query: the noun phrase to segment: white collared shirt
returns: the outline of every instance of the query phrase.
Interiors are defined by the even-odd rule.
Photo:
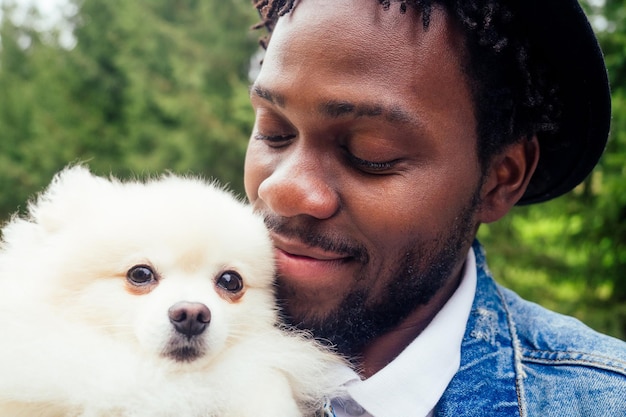
[[[477,279],[474,252],[470,249],[467,258],[461,283],[452,296],[418,337],[410,344],[389,364],[366,380],[361,380],[355,372],[346,368],[343,374],[348,397],[333,399],[332,403],[336,417],[427,417],[432,415],[432,411],[460,366],[461,345],[476,290]]]

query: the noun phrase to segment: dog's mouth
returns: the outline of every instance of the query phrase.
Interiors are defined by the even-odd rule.
[[[192,340],[188,342],[186,340],[179,343],[182,341],[171,341],[169,345],[163,353],[164,356],[177,362],[186,363],[192,362],[204,356],[206,352],[206,349],[203,343],[195,342]]]

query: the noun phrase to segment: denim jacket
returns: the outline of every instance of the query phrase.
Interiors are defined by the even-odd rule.
[[[434,416],[447,417],[481,416],[558,417],[594,416],[601,417],[626,416],[626,343],[593,331],[575,319],[552,312],[522,299],[514,293],[495,284],[487,267],[483,248],[476,241],[474,245],[477,267],[477,289],[462,345],[460,369],[449,385],[434,411]]]

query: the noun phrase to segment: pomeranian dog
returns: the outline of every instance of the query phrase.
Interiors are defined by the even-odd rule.
[[[324,398],[336,392],[335,374],[344,361],[303,334],[280,328],[273,290],[274,272],[273,249],[262,219],[249,207],[212,182],[172,175],[145,181],[123,181],[93,176],[84,166],[73,166],[56,175],[51,185],[29,204],[27,216],[14,216],[3,229],[0,251],[0,417],[114,417],[213,417],[283,417],[311,415],[323,406]]]

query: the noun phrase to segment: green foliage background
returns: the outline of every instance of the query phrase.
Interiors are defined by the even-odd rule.
[[[4,0],[0,34],[0,221],[24,206],[28,198],[48,183],[55,172],[71,162],[86,161],[95,173],[131,176],[170,171],[200,173],[229,183],[236,192],[242,193],[243,156],[254,117],[248,102],[249,68],[256,50],[258,34],[247,30],[258,18],[248,0],[69,0],[76,13],[68,13],[67,25],[74,30],[72,43],[63,42],[62,28],[41,30],[37,22],[42,20],[35,9],[18,24],[12,2]],[[626,340],[626,110],[626,6],[622,0],[607,0],[603,5],[585,6],[598,23],[598,33],[605,53],[613,89],[614,114],[610,144],[599,166],[584,184],[568,195],[541,205],[518,208],[498,223],[482,226],[479,235],[489,254],[490,266],[498,280],[528,298],[555,310],[574,315],[596,329]]]
[[[78,13],[68,19],[74,28],[75,46],[67,49],[61,46],[59,33],[39,33],[27,23],[41,21],[33,9],[26,24],[17,25],[6,18],[12,15],[11,6],[6,6],[1,29],[0,83],[0,213],[6,214],[22,204],[28,196],[50,180],[51,175],[69,162],[87,161],[94,171],[103,174],[114,173],[121,176],[157,172],[167,169],[177,172],[199,172],[222,179],[240,191],[244,152],[252,121],[247,89],[250,58],[257,49],[256,36],[247,29],[257,20],[248,0],[132,0],[70,0],[78,9]]]

